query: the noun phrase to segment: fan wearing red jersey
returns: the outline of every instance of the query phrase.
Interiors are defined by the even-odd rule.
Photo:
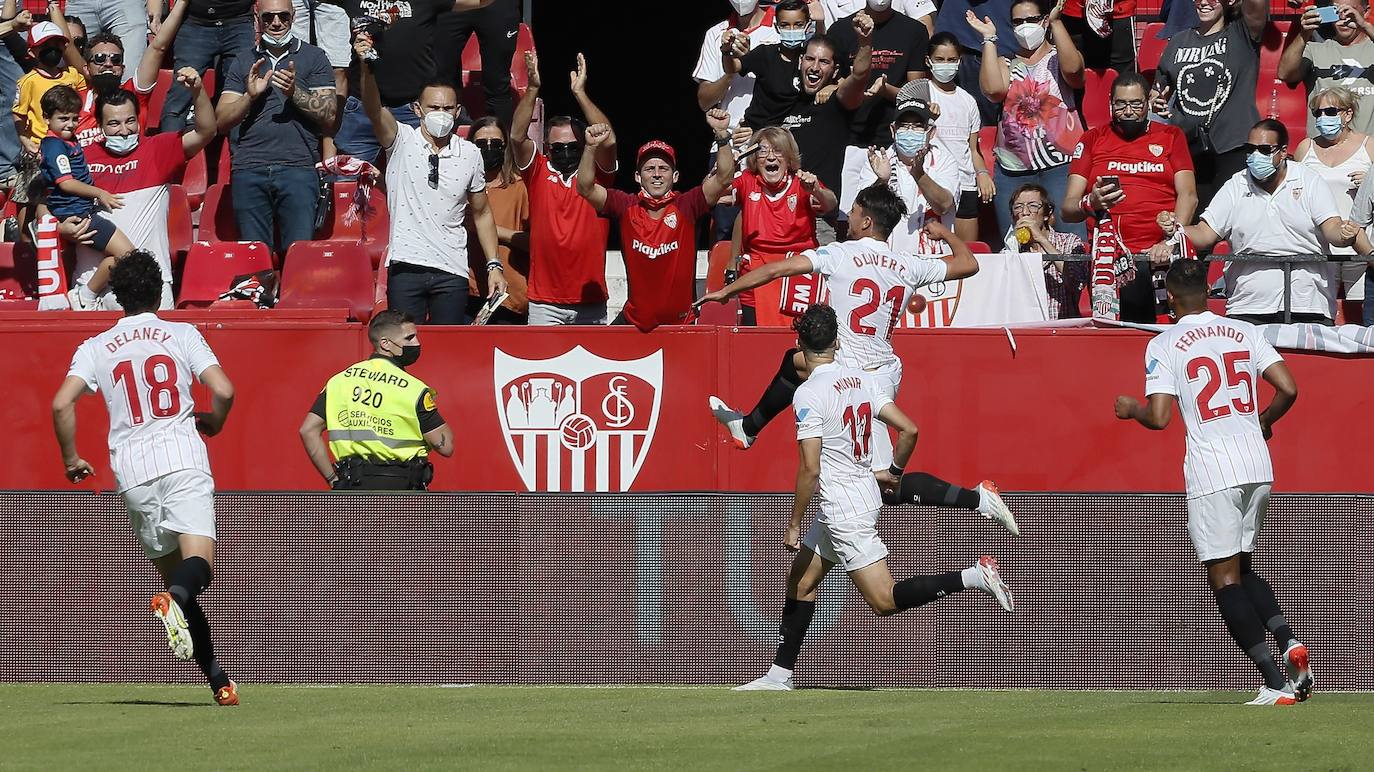
[[[599,213],[618,219],[628,286],[628,300],[613,324],[631,324],[645,333],[662,324],[682,324],[690,320],[695,281],[697,223],[729,187],[735,171],[735,161],[730,142],[729,113],[717,107],[705,116],[719,144],[715,172],[701,184],[680,195],[672,189],[678,178],[674,148],[657,139],[640,147],[636,161],[636,180],[642,188],[637,196],[606,187],[596,182],[596,155],[600,144],[613,135],[610,125],[599,124],[588,127],[581,165],[576,176],[578,191]]]
[[[733,296],[785,276],[807,275],[818,271],[826,277],[834,304],[845,322],[839,328],[839,361],[865,373],[874,388],[886,399],[895,399],[900,384],[901,364],[891,346],[889,335],[915,289],[937,281],[951,281],[974,275],[979,264],[965,244],[936,219],[926,224],[928,237],[949,243],[952,254],[942,258],[923,258],[893,251],[887,241],[907,212],[898,194],[879,182],[859,191],[849,213],[849,240],[793,255],[747,274],[718,291],[707,294],[696,303],[726,302]],[[744,416],[713,395],[709,400],[714,417],[725,426],[738,448],[747,449],[764,426],[789,405],[808,372],[801,348],[792,348],[784,355],[778,371],[751,413]],[[883,490],[887,502],[938,504],[978,511],[1017,533],[1014,519],[990,480],[972,489],[959,488],[922,472],[902,477],[900,486]],[[891,442],[886,431],[876,433],[872,462],[875,473],[888,469],[894,457]],[[902,469],[893,469],[894,476],[902,476]]]
[[[747,162],[747,168],[733,180],[733,186],[740,211],[740,272],[745,274],[786,258],[789,253],[817,247],[816,218],[833,210],[838,204],[837,195],[818,181],[816,175],[800,168],[800,153],[793,135],[785,129],[770,127],[757,132],[753,138],[758,150]],[[791,323],[780,312],[780,287],[762,283],[741,295],[742,323],[747,326],[781,326]]]
[[[1074,152],[1060,217],[1066,222],[1080,222],[1093,217],[1095,212],[1109,211],[1124,251],[1136,254],[1146,252],[1165,236],[1155,218],[1161,210],[1172,211],[1179,222],[1192,223],[1198,201],[1194,168],[1185,135],[1177,127],[1148,119],[1149,83],[1138,73],[1123,73],[1111,85],[1111,123],[1085,132]],[[1150,275],[1141,272],[1135,280],[1121,288],[1120,310],[1123,321],[1156,322],[1156,298]]]
[[[1165,429],[1177,402],[1187,430],[1184,475],[1187,489],[1188,529],[1200,561],[1204,564],[1218,609],[1232,638],[1262,674],[1265,685],[1251,705],[1284,705],[1308,699],[1313,684],[1307,648],[1295,638],[1268,582],[1253,569],[1252,557],[1267,510],[1273,475],[1267,444],[1273,426],[1297,400],[1297,385],[1281,357],[1255,326],[1243,321],[1216,316],[1207,310],[1207,265],[1201,261],[1174,262],[1165,276],[1166,298],[1178,321],[1148,343],[1145,358],[1147,405],[1130,396],[1117,396],[1114,413],[1121,420],[1134,420],[1152,431]],[[1265,639],[1266,626],[1283,653],[1290,677],[1281,675]],[[1256,384],[1261,377],[1276,391],[1269,405],[1258,411]]]
[[[182,660],[196,659],[220,705],[238,705],[237,688],[215,658],[209,625],[196,597],[210,585],[215,546],[214,486],[206,448],[199,435],[214,436],[222,430],[234,398],[233,386],[200,332],[191,324],[164,321],[155,314],[162,296],[163,274],[157,260],[147,251],[136,250],[123,257],[112,269],[111,285],[126,315],[110,329],[83,342],[75,353],[70,368],[53,401],[53,421],[67,478],[75,484],[95,473],[92,465],[78,454],[76,446],[76,402],[88,393],[100,393],[109,412],[109,458],[132,525],[145,553],[162,577],[167,590],[152,595],[151,610],[164,626],[173,655]],[[211,393],[211,411],[195,412],[192,382],[198,379]]]

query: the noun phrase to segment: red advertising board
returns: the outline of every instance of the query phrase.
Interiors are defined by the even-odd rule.
[[[699,327],[663,328],[647,336],[629,328],[468,328],[422,328],[422,359],[410,370],[438,390],[440,411],[455,429],[459,447],[453,459],[436,459],[435,490],[546,491],[790,490],[796,459],[790,413],[779,416],[749,451],[735,451],[708,413],[707,398],[714,393],[739,409],[750,410],[793,340],[787,331]],[[1112,403],[1117,393],[1141,394],[1146,333],[1120,330],[998,330],[897,331],[893,343],[906,368],[899,403],[920,425],[921,437],[911,466],[966,485],[991,477],[1008,491],[1181,491],[1182,422],[1158,433],[1113,418]],[[221,490],[291,490],[323,488],[297,437],[301,421],[327,378],[369,352],[362,326],[299,318],[209,320],[193,316],[235,383],[238,397],[228,427],[208,442],[217,484]],[[1271,442],[1279,490],[1365,492],[1373,489],[1367,475],[1357,474],[1357,440],[1344,431],[1352,417],[1374,413],[1374,398],[1359,385],[1374,382],[1374,359],[1288,353],[1302,396]],[[0,489],[66,488],[47,409],[77,344],[114,321],[113,315],[37,314],[0,325],[0,375],[8,386],[9,463],[0,468]],[[82,487],[108,490],[114,483],[105,458],[106,417],[98,399],[86,399],[79,410],[79,449],[101,471]]]

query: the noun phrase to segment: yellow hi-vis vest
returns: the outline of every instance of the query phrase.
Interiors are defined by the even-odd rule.
[[[378,462],[405,461],[429,455],[420,425],[416,405],[429,388],[424,383],[385,358],[370,358],[352,366],[332,377],[326,384],[326,427],[330,450],[336,459],[359,457]]]

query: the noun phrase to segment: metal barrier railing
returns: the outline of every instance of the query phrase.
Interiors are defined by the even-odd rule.
[[[1198,259],[1211,262],[1266,263],[1280,263],[1283,271],[1283,304],[1282,309],[1284,323],[1291,323],[1291,287],[1292,269],[1295,264],[1320,263],[1374,262],[1369,257],[1361,255],[1292,254],[1245,253],[1241,254],[1209,255]],[[1091,262],[1094,258],[1088,254],[1059,255],[1043,254],[1042,259],[1046,261]],[[1146,254],[1133,255],[1138,271],[1149,272],[1150,268],[1150,260]]]

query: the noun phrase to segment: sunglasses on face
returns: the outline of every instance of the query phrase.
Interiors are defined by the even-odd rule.
[[[1286,146],[1278,144],[1260,144],[1246,143],[1241,146],[1245,153],[1259,152],[1264,155],[1270,155],[1279,150],[1283,149]]]
[[[492,148],[490,149],[504,150],[505,146],[505,141],[498,139],[483,139],[479,140],[475,140],[474,144],[483,149]]]
[[[429,156],[429,170],[428,183],[432,189],[437,189],[439,181],[439,157],[436,153]]]
[[[276,20],[288,25],[291,21],[291,12],[286,11],[280,12],[263,12],[258,15],[263,24],[269,24]]]
[[[91,55],[88,59],[91,63],[98,65],[103,65],[107,64],[112,65],[119,66],[124,64],[124,55],[121,53],[100,53]]]
[[[1315,117],[1322,116],[1326,116],[1330,117],[1339,116],[1345,109],[1338,107],[1327,107],[1325,108],[1315,108],[1311,110],[1311,114]]]
[[[80,50],[85,50],[88,43],[88,39],[83,37],[73,38],[72,43]]]
[[[1045,15],[1036,15],[1038,16],[1026,17],[1019,17],[1021,18],[1013,17],[1011,20],[1013,26],[1030,23],[1031,24],[1037,24],[1046,18]]]

